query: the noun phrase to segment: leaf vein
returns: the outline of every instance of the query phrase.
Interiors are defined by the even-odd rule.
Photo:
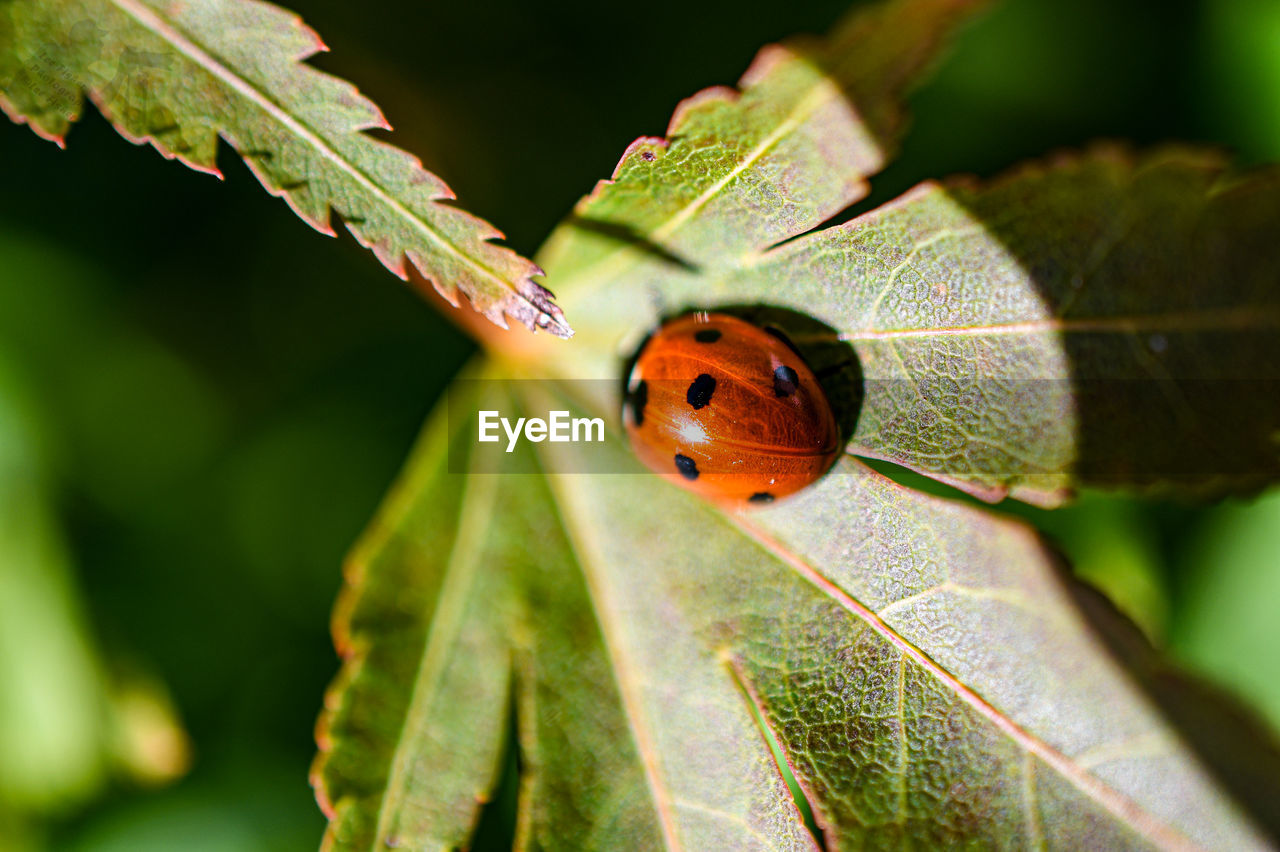
[[[583,575],[606,649],[613,664],[612,669],[632,736],[635,741],[666,847],[673,852],[682,851],[672,810],[673,800],[660,778],[655,745],[649,730],[650,726],[635,687],[635,668],[625,650],[625,643],[617,636],[604,607],[608,596],[602,587],[599,572],[588,569],[594,555],[589,533],[571,519],[573,514],[564,510],[570,500],[565,493],[560,477],[548,474],[541,462],[542,447],[535,454],[553,497],[555,511],[568,534],[569,543]]]
[[[315,150],[377,199],[388,206],[444,251],[516,295],[521,295],[513,284],[494,270],[460,249],[428,222],[405,206],[347,158],[342,155],[318,133],[292,115],[261,89],[234,72],[196,41],[135,0],[109,0],[116,6],[158,37],[168,42],[177,50],[308,143]],[[290,191],[282,185],[281,190]]]
[[[405,750],[409,742],[405,735],[438,688],[448,663],[448,652],[453,646],[466,609],[462,604],[471,590],[478,573],[478,562],[485,526],[490,519],[496,494],[496,484],[493,477],[469,475],[463,478],[463,489],[457,525],[458,533],[444,569],[444,581],[423,646],[423,657],[415,679],[412,699],[393,752],[391,772],[381,798],[373,849],[377,852],[379,841],[392,831],[391,820],[398,808],[392,806],[404,798],[408,771],[413,755]]]
[[[731,519],[761,548],[788,566],[866,623],[873,630],[953,691],[958,698],[970,706],[1022,748],[1052,768],[1084,794],[1120,818],[1130,822],[1143,834],[1170,849],[1195,850],[1201,849],[1174,828],[1156,817],[1129,798],[1090,773],[1067,756],[1027,730],[989,703],[968,686],[896,631],[875,613],[854,598],[797,555],[739,514]]]

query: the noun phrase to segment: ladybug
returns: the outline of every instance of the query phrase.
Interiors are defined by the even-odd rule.
[[[841,450],[840,435],[832,409],[813,373],[785,339],[732,315],[696,312],[668,321],[641,346],[627,380],[622,417],[635,454],[652,470],[701,495],[725,504],[768,503],[811,484],[827,471]]]

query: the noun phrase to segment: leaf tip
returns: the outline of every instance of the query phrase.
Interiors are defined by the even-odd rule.
[[[331,822],[336,818],[336,808],[330,796],[324,777],[328,761],[328,752],[332,742],[321,745],[318,743],[320,750],[313,760],[308,773],[308,782],[312,789],[318,807],[327,820]]]
[[[562,309],[554,302],[554,294],[548,289],[526,278],[526,286],[522,288],[522,292],[528,302],[519,306],[513,315],[533,331],[544,330],[561,339],[569,339],[573,337],[574,331],[565,319]],[[542,274],[541,270],[534,266],[535,274]]]
[[[225,174],[214,164],[206,164],[189,160],[186,158],[179,156],[175,158],[184,165],[194,171],[213,176],[220,181],[225,181]],[[155,144],[153,140],[152,144]]]
[[[20,125],[26,124],[38,137],[54,143],[61,149],[66,150],[65,138],[66,134],[44,128],[32,120],[3,96],[0,91],[0,110],[14,123]]]
[[[680,126],[684,123],[686,116],[704,104],[716,102],[731,103],[739,99],[740,95],[739,91],[729,86],[712,86],[703,89],[680,101],[677,105],[668,124],[667,133],[668,138],[678,135]],[[667,144],[666,140],[660,140],[664,148]]]
[[[765,45],[759,50],[746,70],[739,79],[738,86],[744,89],[754,85],[767,76],[770,71],[796,54],[792,46],[774,43]],[[802,45],[808,43],[804,37],[794,37],[791,41],[792,45]],[[818,39],[810,39],[816,43]]]
[[[668,139],[661,137],[643,136],[636,139],[627,147],[614,170],[611,181],[601,181],[597,183],[596,190],[618,179],[621,171],[628,162],[634,157],[638,157],[646,161],[652,162],[669,147]]]

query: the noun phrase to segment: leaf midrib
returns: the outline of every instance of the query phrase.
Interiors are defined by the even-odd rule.
[[[462,250],[424,219],[410,210],[384,189],[359,167],[338,152],[318,133],[296,118],[257,86],[238,75],[192,38],[136,0],[107,0],[190,60],[210,73],[310,144],[315,150],[396,212],[447,253],[524,301],[524,295],[507,278]],[[325,200],[326,207],[333,207],[331,200]],[[286,192],[277,186],[273,191]]]
[[[1247,306],[1242,307],[1192,312],[1187,311],[1153,314],[1068,318],[1057,317],[1019,322],[931,328],[874,329],[868,328],[828,335],[801,335],[794,338],[800,342],[852,342],[914,338],[1040,335],[1048,333],[1073,334],[1128,334],[1148,332],[1178,332],[1280,328],[1280,310],[1267,310],[1267,306]]]
[[[735,179],[764,157],[792,130],[798,127],[834,95],[839,97],[839,90],[825,73],[788,113],[747,155],[726,174],[718,179],[660,224],[639,234],[642,242],[661,244],[701,210]],[[637,247],[640,243],[625,243],[562,280],[563,292],[577,296],[592,292],[613,281],[615,276],[645,256],[647,250]],[[745,93],[735,91],[740,102]],[[611,186],[616,182],[610,181],[605,186]],[[664,138],[663,145],[668,144],[668,139]]]
[[[600,631],[602,640],[612,662],[611,669],[642,767],[666,848],[675,852],[682,850],[672,813],[674,800],[659,777],[656,751],[640,701],[631,685],[632,679],[627,674],[631,668],[621,642],[611,629],[609,619],[604,617],[601,604],[603,592],[593,571],[588,570],[584,537],[588,538],[565,510],[566,498],[556,477],[549,476],[542,461],[540,446],[532,455],[553,499],[552,509],[567,533],[566,538],[587,589]]]
[[[448,661],[446,654],[456,641],[466,610],[461,604],[469,594],[477,577],[485,525],[491,518],[497,490],[495,477],[475,474],[474,469],[462,478],[462,489],[457,518],[457,534],[442,573],[442,585],[423,645],[423,657],[413,681],[412,697],[393,752],[389,777],[381,798],[371,850],[377,852],[383,848],[382,841],[390,831],[389,820],[398,809],[391,802],[399,802],[404,797],[405,773],[408,761],[404,750],[407,743],[406,733],[421,714],[421,708],[437,691]]]
[[[945,327],[880,329],[869,327],[831,333],[794,334],[789,336],[796,344],[853,343],[910,339],[1002,337],[1086,334],[1114,334],[1121,335],[1142,333],[1280,329],[1280,309],[1269,305],[1257,305],[1232,308],[1150,314],[1067,318],[1057,317],[1015,322]],[[612,351],[618,338],[615,333],[604,333],[587,326],[578,330],[575,339],[579,344]],[[565,372],[567,365],[557,362],[546,362],[564,378],[573,378]],[[709,288],[714,289],[725,281],[710,281]]]
[[[865,623],[875,632],[931,674],[1021,747],[1025,753],[1033,755],[1058,772],[1064,779],[1115,816],[1169,849],[1205,851],[1201,847],[1130,799],[1079,766],[1070,758],[1020,726],[892,628],[874,612],[859,602],[802,558],[739,514],[725,517],[767,553],[787,565]]]
[[[714,509],[715,517],[756,544],[771,557],[780,561],[869,626],[872,630],[929,673],[1017,744],[1025,753],[1039,759],[1077,789],[1124,823],[1166,848],[1188,852],[1205,852],[1203,848],[1126,796],[1087,771],[1073,760],[1024,728],[981,696],[886,623],[881,617],[858,601],[797,554],[753,524],[742,513],[732,514]],[[575,542],[574,534],[583,535],[563,508],[565,500],[555,479],[544,474],[556,503],[556,512],[566,529],[590,591],[595,609],[600,613],[598,590]],[[611,655],[616,658],[617,640],[609,641],[607,618],[597,618]]]

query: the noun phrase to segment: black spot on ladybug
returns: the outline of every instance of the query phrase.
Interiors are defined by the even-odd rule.
[[[775,499],[774,495],[767,492],[757,492],[748,497],[748,502],[760,504],[761,503],[772,503]]]
[[[644,410],[647,403],[648,391],[646,380],[641,380],[633,391],[630,393],[628,401],[633,421],[635,427],[641,427],[644,417]]]
[[[773,384],[775,396],[780,397],[792,396],[796,391],[798,383],[798,376],[795,370],[785,365],[779,365],[775,370],[773,376]]]
[[[674,457],[675,465],[677,469],[683,477],[691,481],[696,480],[699,475],[695,460],[678,453]]]
[[[710,401],[716,387],[716,380],[708,374],[704,373],[697,376],[689,388],[687,394],[687,400],[690,406],[696,410],[705,407]]]
[[[703,329],[696,332],[694,336],[696,341],[700,343],[714,343],[720,339],[722,335],[721,331],[717,329]]]

